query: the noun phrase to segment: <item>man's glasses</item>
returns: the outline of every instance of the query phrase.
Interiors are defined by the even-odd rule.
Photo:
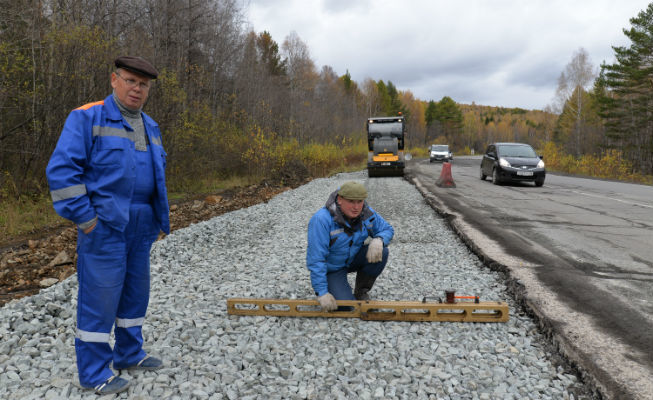
[[[151,85],[148,81],[148,83],[144,83],[144,82],[139,83],[133,79],[127,78],[127,79],[123,77],[117,72],[115,72],[115,74],[125,81],[125,82],[129,88],[133,88],[137,86],[137,84],[140,88],[140,89],[145,91],[150,89]]]

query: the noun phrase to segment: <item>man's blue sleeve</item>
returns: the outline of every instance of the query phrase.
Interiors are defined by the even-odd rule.
[[[394,230],[392,226],[378,213],[374,212],[375,216],[373,224],[373,233],[372,231],[374,237],[380,237],[383,241],[385,246],[389,245],[389,244],[392,239],[394,235]]]
[[[319,211],[309,220],[308,231],[308,241],[306,261],[307,267],[310,273],[311,284],[318,297],[328,293],[328,286],[326,277],[327,271],[327,266],[326,261],[329,251],[329,242],[330,236],[328,220]]]
[[[96,213],[91,204],[83,178],[88,159],[87,155],[91,147],[91,132],[83,132],[92,129],[91,124],[84,112],[75,110],[68,116],[58,142],[46,168],[46,174],[55,211],[61,216],[78,224],[88,222],[96,217]]]

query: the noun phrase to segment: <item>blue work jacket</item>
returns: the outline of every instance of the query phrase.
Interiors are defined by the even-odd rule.
[[[309,221],[308,229],[306,265],[310,272],[311,284],[317,296],[322,296],[328,292],[326,274],[349,266],[361,248],[368,237],[377,237],[382,239],[385,247],[389,244],[393,237],[394,233],[392,226],[370,207],[365,203],[361,215],[361,222],[353,227],[339,215],[336,206],[337,191],[332,193],[325,206],[316,212]]]
[[[122,116],[112,94],[103,100],[88,104],[74,110],[68,116],[57,144],[46,169],[46,173],[55,210],[61,216],[79,225],[91,221],[96,217],[116,230],[123,232],[129,220],[129,210],[136,180],[135,145],[132,134],[133,130]],[[158,124],[143,112],[142,115],[153,163],[156,188],[152,204],[161,230],[166,233],[170,232],[168,199],[165,181],[166,153],[163,149],[161,135]]]

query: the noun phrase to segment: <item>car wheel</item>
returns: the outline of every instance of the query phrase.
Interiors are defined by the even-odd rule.
[[[540,187],[543,186],[544,180],[544,178],[539,178],[541,179],[536,179],[535,182],[534,181],[536,187]]]
[[[497,169],[498,168],[494,168],[493,170],[492,177],[492,183],[496,185],[498,185],[501,183],[500,180],[499,175]]]
[[[480,178],[481,180],[485,180],[487,176],[483,173],[483,169],[481,167],[480,169]]]

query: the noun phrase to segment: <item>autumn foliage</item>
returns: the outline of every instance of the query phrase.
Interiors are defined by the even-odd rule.
[[[605,150],[601,155],[585,155],[579,158],[563,152],[560,146],[552,142],[546,142],[539,152],[546,162],[547,169],[559,172],[600,178],[615,179],[626,181],[653,184],[653,176],[633,172],[633,168],[632,163],[625,158],[620,151],[613,149]]]
[[[170,191],[195,191],[208,181],[239,178],[287,183],[290,169],[303,176],[321,176],[351,167],[364,168],[366,153],[364,126],[367,117],[395,115],[401,111],[408,123],[407,147],[418,157],[433,143],[448,143],[456,154],[480,153],[492,141],[523,141],[543,150],[549,168],[615,178],[644,177],[653,173],[650,106],[650,66],[636,64],[652,55],[650,26],[653,4],[632,21],[634,28],[626,32],[637,46],[615,49],[626,64],[602,65],[602,73],[591,92],[582,81],[564,80],[559,109],[531,110],[458,103],[444,93],[439,100],[416,99],[409,89],[400,90],[389,80],[353,81],[348,71],[338,73],[327,65],[317,68],[308,47],[294,31],[278,44],[268,32],[253,32],[246,25],[244,4],[235,0],[151,1],[146,8],[140,1],[98,2],[94,8],[78,2],[15,0],[0,8],[0,199],[45,198],[48,193],[44,170],[69,111],[83,104],[102,99],[110,92],[109,79],[114,58],[120,54],[136,54],[152,60],[160,72],[144,110],[159,123],[168,157]]]

